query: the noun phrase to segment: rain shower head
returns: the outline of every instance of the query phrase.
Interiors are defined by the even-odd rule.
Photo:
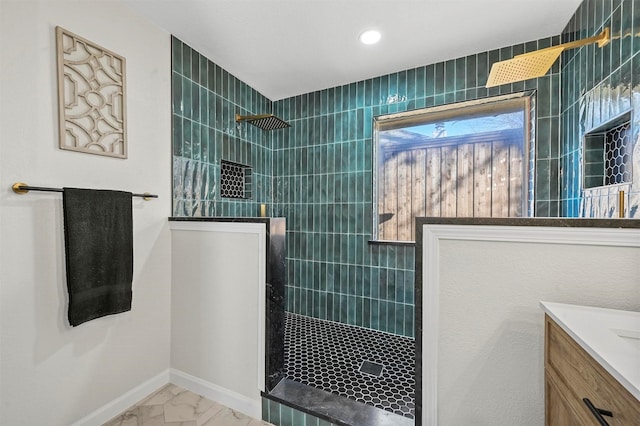
[[[610,32],[609,28],[605,28],[601,34],[585,39],[558,45],[536,51],[518,55],[511,59],[494,63],[492,67],[485,87],[487,88],[534,78],[540,77],[546,74],[553,64],[564,50],[579,47],[593,43],[598,43],[598,47],[602,47],[608,44],[610,40]]]
[[[274,114],[266,114],[258,115],[242,116],[236,113],[236,122],[247,122],[263,130],[275,130],[284,128],[291,127],[288,123],[275,116]]]

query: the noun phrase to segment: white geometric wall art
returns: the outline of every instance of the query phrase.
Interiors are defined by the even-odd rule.
[[[60,27],[56,27],[58,83],[59,127],[59,145],[61,149],[127,159],[125,64],[125,58],[93,43]]]

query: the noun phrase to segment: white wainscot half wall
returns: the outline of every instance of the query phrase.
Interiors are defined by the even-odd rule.
[[[423,425],[544,425],[544,314],[539,305],[539,301],[546,301],[640,311],[640,229],[629,229],[432,225],[424,225],[423,230],[423,399]]]
[[[256,418],[261,418],[261,398],[260,391],[264,390],[265,364],[265,343],[266,227],[263,223],[198,222],[172,222],[172,303],[171,326],[171,382]]]

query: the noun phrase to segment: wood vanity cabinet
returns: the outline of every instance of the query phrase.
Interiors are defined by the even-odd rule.
[[[546,426],[611,425],[640,426],[640,402],[631,394],[547,315],[545,321],[545,422]],[[594,411],[598,409],[609,411],[612,417],[600,414],[602,420],[599,420],[589,407],[585,399],[591,403]]]

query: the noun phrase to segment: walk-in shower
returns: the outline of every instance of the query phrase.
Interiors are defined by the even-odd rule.
[[[270,392],[269,397],[285,404],[325,419],[335,424],[355,426],[404,426],[414,425],[415,411],[415,339],[369,329],[286,312],[285,317],[284,355],[285,363],[285,376]]]
[[[413,339],[354,326],[322,320],[296,314],[286,313],[285,352],[286,378],[411,419],[414,419],[415,363],[415,347]]]

